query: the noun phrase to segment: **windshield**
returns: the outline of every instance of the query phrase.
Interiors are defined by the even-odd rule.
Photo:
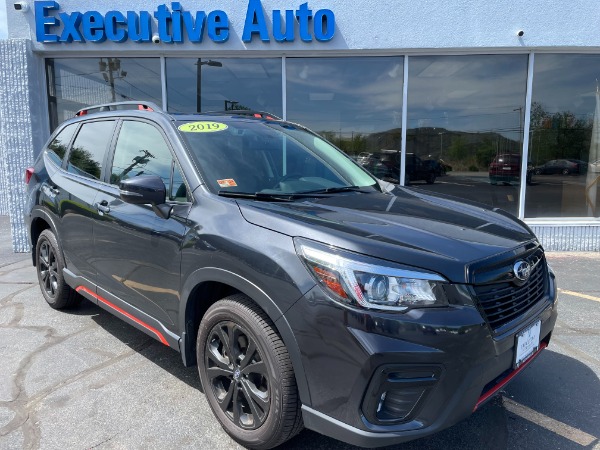
[[[198,165],[202,175],[210,190],[216,193],[233,193],[296,194],[332,190],[336,188],[359,187],[368,190],[379,190],[378,181],[342,152],[316,135],[300,127],[286,123],[251,120],[228,121],[224,122],[217,119],[213,121],[189,122],[182,121],[175,123]]]

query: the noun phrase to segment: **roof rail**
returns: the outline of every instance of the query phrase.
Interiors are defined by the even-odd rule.
[[[113,111],[118,110],[133,110],[162,112],[162,109],[153,102],[131,101],[126,101],[124,102],[120,102],[97,105],[89,106],[78,111],[74,116],[78,117],[97,112]]]
[[[204,112],[201,114],[224,115],[239,115],[252,117],[265,119],[270,120],[282,120],[281,118],[275,115],[268,112],[263,111],[245,110],[228,110],[226,111],[218,111]]]

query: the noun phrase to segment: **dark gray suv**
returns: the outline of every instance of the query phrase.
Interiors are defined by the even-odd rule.
[[[282,444],[305,427],[356,445],[372,447],[402,442],[434,433],[468,416],[521,371],[548,345],[557,315],[555,279],[537,239],[526,225],[504,211],[379,181],[349,157],[311,131],[265,113],[247,111],[182,115],[167,114],[154,105],[127,102],[85,109],[57,128],[27,175],[27,221],[42,294],[52,308],[74,307],[83,296],[180,353],[186,366],[197,364],[204,392],[218,421],[235,440],[249,448],[266,449]]]

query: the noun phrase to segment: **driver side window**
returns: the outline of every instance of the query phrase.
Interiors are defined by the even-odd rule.
[[[185,201],[186,197],[185,186],[182,176],[174,161],[168,146],[160,131],[152,125],[144,122],[132,121],[124,121],[121,127],[116,145],[110,177],[110,184],[119,185],[120,181],[142,175],[158,175],[164,182],[169,200]]]

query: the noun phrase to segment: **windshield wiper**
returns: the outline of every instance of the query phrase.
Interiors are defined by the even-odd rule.
[[[341,186],[337,187],[332,187],[311,191],[301,192],[301,194],[326,194],[330,193],[351,192],[368,193],[372,191],[366,191],[362,189],[365,187],[355,186]]]
[[[217,195],[232,198],[240,198],[264,201],[294,201],[295,199],[315,197],[323,197],[322,193],[306,193],[302,192],[298,193],[273,193],[257,192],[253,193],[247,192],[242,192],[226,191],[220,190]]]

